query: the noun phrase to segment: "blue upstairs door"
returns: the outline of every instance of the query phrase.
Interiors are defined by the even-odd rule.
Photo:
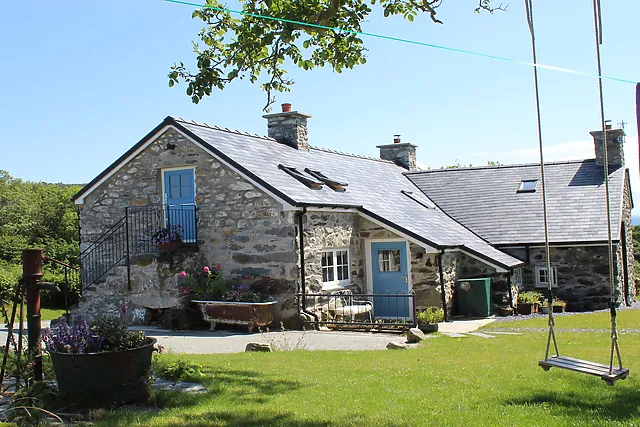
[[[401,319],[408,319],[410,308],[408,293],[407,258],[406,241],[396,242],[371,242],[371,253],[373,288],[374,294],[383,294],[389,296],[374,296],[374,314],[376,318]]]
[[[196,238],[195,195],[195,182],[194,169],[181,169],[164,171],[165,210],[165,220],[168,225],[180,225],[182,238],[183,242],[195,242]]]

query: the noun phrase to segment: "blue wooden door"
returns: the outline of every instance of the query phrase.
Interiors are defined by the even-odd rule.
[[[376,318],[403,319],[408,319],[410,307],[408,295],[408,279],[406,242],[371,242],[371,249],[373,289],[374,294],[385,294],[374,298],[374,313]]]
[[[193,169],[184,169],[182,170],[172,170],[164,172],[165,210],[165,220],[168,225],[179,225],[183,242],[191,243],[196,241],[195,191],[195,178]]]

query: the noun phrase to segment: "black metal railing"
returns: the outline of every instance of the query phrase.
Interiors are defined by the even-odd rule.
[[[153,254],[158,252],[155,236],[158,231],[167,228],[171,228],[177,232],[183,247],[197,247],[197,209],[195,205],[167,205],[163,206],[150,205],[137,207],[126,207],[126,214],[130,236],[129,247],[130,254]]]
[[[82,285],[81,292],[105,276],[108,272],[128,258],[128,240],[127,217],[125,216],[103,234],[86,250],[81,255],[80,259],[81,269]]]
[[[75,303],[77,293],[81,293],[81,273],[80,268],[48,257],[44,260],[51,263],[53,272],[57,279],[58,273],[61,270],[62,275],[60,280],[55,280],[55,283],[63,294],[64,298],[65,317],[68,324],[70,322],[69,307],[73,299]]]
[[[405,329],[415,326],[414,308],[415,304],[415,297],[413,293],[375,294],[353,293],[349,291],[337,291],[329,293],[297,293],[298,312],[302,324],[324,325],[334,328],[347,327],[351,328],[358,327],[365,327],[369,329]]]
[[[197,209],[195,205],[149,205],[125,208],[125,216],[105,232],[82,253],[80,258],[82,283],[81,292],[107,275],[113,268],[125,262],[127,269],[127,279],[130,286],[130,255],[158,254],[157,240],[158,232],[169,228],[179,235],[179,243],[178,250],[197,250]]]

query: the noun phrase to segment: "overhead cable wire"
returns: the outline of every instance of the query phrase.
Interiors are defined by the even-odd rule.
[[[181,0],[162,0],[166,2],[206,9],[256,18],[293,24],[308,27],[334,31],[336,32],[352,34],[403,43],[458,53],[527,66],[589,77],[636,85],[636,81],[610,76],[606,76],[555,66],[525,61],[494,55],[462,49],[450,47],[403,38],[368,32],[345,29],[300,21],[265,15],[252,13],[244,11],[218,7]]]

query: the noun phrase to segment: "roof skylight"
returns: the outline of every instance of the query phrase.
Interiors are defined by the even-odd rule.
[[[537,179],[535,180],[522,180],[517,191],[517,193],[528,193],[535,192],[538,180]]]
[[[323,182],[317,180],[300,172],[296,168],[285,166],[279,163],[278,168],[282,170],[302,183],[308,187],[312,189],[321,189]]]
[[[328,186],[335,191],[342,192],[346,191],[346,187],[348,186],[348,183],[340,182],[333,179],[329,178],[319,171],[310,169],[305,167],[304,171],[311,176],[317,179]]]
[[[401,190],[401,193],[405,195],[424,207],[430,209],[436,209],[436,205],[430,202],[426,197],[422,198],[419,198],[410,191]]]

